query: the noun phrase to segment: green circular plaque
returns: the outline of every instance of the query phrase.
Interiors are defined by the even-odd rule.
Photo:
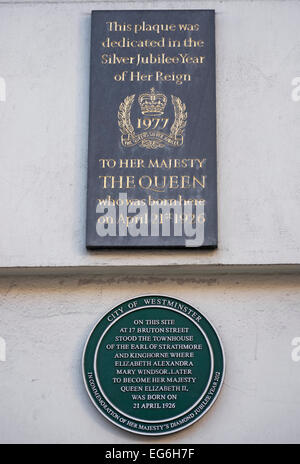
[[[207,319],[196,309],[181,300],[165,296],[150,295],[138,297],[127,301],[117,306],[106,314],[97,324],[89,337],[85,347],[83,358],[83,374],[86,387],[92,402],[103,415],[117,426],[134,433],[150,435],[160,435],[172,433],[189,426],[201,417],[213,404],[220,390],[224,374],[224,355],[220,340],[215,330]]]

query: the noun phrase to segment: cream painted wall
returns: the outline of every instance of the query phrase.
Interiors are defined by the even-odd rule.
[[[0,276],[0,443],[295,443],[300,441],[300,363],[292,360],[292,340],[300,336],[300,219],[299,158],[300,136],[300,106],[295,79],[300,76],[300,1],[265,0],[185,1],[184,8],[214,8],[216,12],[218,156],[219,248],[213,251],[182,250],[114,251],[88,252],[85,248],[85,229],[90,13],[92,9],[141,8],[183,8],[181,1],[39,1],[0,1]],[[217,402],[204,418],[180,433],[159,438],[147,438],[127,433],[109,423],[93,407],[84,388],[81,373],[81,357],[84,344],[91,329],[104,312],[124,299],[151,292],[171,295],[188,301],[205,314],[216,327],[223,341],[227,363],[225,382]]]
[[[299,276],[253,276],[249,275],[221,276],[212,274],[208,277],[188,276],[184,277],[142,276],[110,276],[106,278],[83,276],[73,277],[13,278],[0,280],[0,334],[7,342],[7,362],[0,362],[0,443],[169,443],[295,443],[300,441],[299,419],[300,415],[300,363],[292,360],[292,339],[300,336],[299,308],[300,294]],[[121,301],[137,295],[150,293],[166,294],[187,300],[207,316],[218,330],[224,346],[226,358],[226,373],[223,388],[213,408],[194,425],[176,434],[158,438],[148,438],[125,432],[108,422],[93,406],[85,390],[81,373],[81,358],[84,345],[90,331],[103,313]]]
[[[92,9],[145,8],[183,8],[181,1],[115,1],[68,1],[0,2],[0,75],[6,81],[6,102],[0,102],[0,158],[1,162],[0,203],[1,230],[0,239],[0,267],[97,267],[105,269],[109,267],[177,265],[192,265],[196,267],[210,265],[300,264],[300,191],[299,186],[300,102],[292,99],[293,79],[300,75],[300,42],[299,37],[300,1],[261,0],[185,1],[184,8],[214,8],[216,13],[218,165],[219,249],[212,252],[197,250],[132,252],[109,251],[87,252],[85,248],[85,223],[90,33],[90,13]]]

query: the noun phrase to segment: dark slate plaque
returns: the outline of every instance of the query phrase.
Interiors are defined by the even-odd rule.
[[[215,48],[214,10],[174,10],[130,11],[92,11],[91,49],[89,147],[87,221],[87,248],[114,247],[217,247],[217,192],[216,159]]]

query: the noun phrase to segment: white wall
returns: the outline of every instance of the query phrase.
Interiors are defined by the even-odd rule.
[[[85,250],[85,217],[88,115],[90,13],[92,9],[141,8],[182,8],[182,1],[103,1],[89,3],[81,1],[0,1],[0,148],[0,336],[6,345],[6,357],[0,352],[0,443],[263,443],[294,443],[300,441],[300,362],[291,361],[292,339],[300,336],[300,213],[299,162],[300,132],[300,104],[291,82],[300,74],[300,1],[186,1],[184,8],[214,8],[216,12],[219,234],[219,248],[213,251],[193,250],[104,251],[93,252]],[[227,364],[225,383],[214,407],[198,422],[179,433],[159,438],[147,438],[127,433],[109,423],[92,405],[85,391],[81,374],[81,355],[88,333],[102,314],[122,300],[146,293],[167,294],[187,300],[208,316],[219,332],[224,345]]]
[[[292,79],[300,75],[300,41],[299,37],[300,1],[227,1],[186,1],[184,8],[214,8],[216,13],[218,151],[219,249],[212,252],[198,250],[133,252],[115,251],[87,252],[85,248],[85,225],[89,67],[90,13],[92,9],[140,8],[182,8],[181,1],[79,2],[0,2],[0,75],[6,79],[6,103],[0,102],[0,120],[1,126],[0,149],[1,162],[0,205],[1,228],[0,245],[1,267],[75,266],[125,266],[235,264],[300,264],[300,258],[300,191],[299,187],[300,103],[292,100]]]
[[[208,277],[165,278],[156,276],[130,278],[119,276],[105,278],[91,277],[30,278],[2,279],[0,283],[0,335],[5,338],[7,346],[7,362],[0,362],[0,442],[47,443],[219,443],[262,443],[267,442],[294,443],[300,441],[299,417],[300,362],[293,362],[291,356],[292,349],[291,340],[300,334],[299,314],[300,286],[298,277],[246,276],[212,276]],[[94,407],[85,391],[81,374],[81,358],[84,345],[90,331],[103,313],[118,303],[135,295],[149,293],[167,294],[186,299],[206,315],[216,327],[224,345],[227,365],[225,379],[221,392],[213,408],[194,425],[174,435],[147,438],[123,431],[106,420]]]

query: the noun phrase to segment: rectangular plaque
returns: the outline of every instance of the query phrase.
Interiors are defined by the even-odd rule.
[[[217,247],[216,119],[215,84],[215,35],[213,10],[174,10],[134,11],[92,11],[90,90],[89,150],[88,173],[87,226],[87,248],[114,247]]]

